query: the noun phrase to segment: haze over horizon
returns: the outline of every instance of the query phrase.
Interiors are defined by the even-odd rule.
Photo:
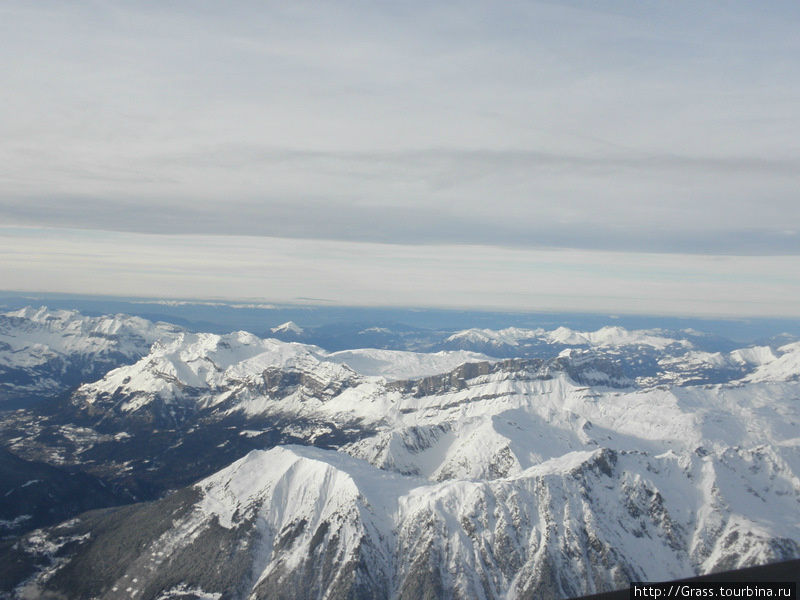
[[[349,304],[716,315],[800,316],[800,202],[800,63],[800,7],[795,3],[658,3],[520,2],[311,4],[174,2],[164,4],[12,2],[0,6],[0,31],[4,40],[0,103],[0,274],[3,289],[168,297],[260,298],[278,302],[309,296]]]

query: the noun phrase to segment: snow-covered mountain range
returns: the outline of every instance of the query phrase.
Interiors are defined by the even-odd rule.
[[[67,310],[50,311],[44,307],[36,308],[30,307],[0,315],[0,407],[14,401],[30,401],[59,395],[82,382],[100,377],[111,368],[134,361],[147,353],[154,341],[170,339],[180,331],[179,327],[164,323],[153,323],[142,318],[125,315],[89,317]]]
[[[448,337],[445,341],[450,343],[487,344],[497,346],[517,346],[533,341],[574,346],[594,346],[603,347],[626,346],[648,346],[660,349],[673,345],[688,347],[692,344],[684,339],[676,339],[665,337],[658,332],[641,330],[637,331],[629,331],[621,327],[607,326],[593,332],[579,332],[566,327],[560,327],[551,331],[540,329],[524,329],[513,327],[500,330],[482,329],[470,329],[458,332]]]
[[[163,325],[140,325],[144,330],[164,332],[143,355],[77,387],[54,416],[21,411],[5,416],[0,433],[4,446],[19,457],[85,473],[113,488],[154,501],[88,514],[20,537],[9,552],[20,565],[14,594],[77,593],[77,597],[195,598],[563,598],[626,586],[632,580],[661,580],[800,557],[800,342],[710,351],[696,332],[674,337],[663,331],[630,331],[611,326],[594,332],[527,330],[468,330],[447,336],[461,347],[430,353],[369,349],[329,352],[317,346],[262,338],[243,332],[220,335],[189,333]],[[497,341],[506,348],[539,340],[541,357],[497,357],[475,351]]]

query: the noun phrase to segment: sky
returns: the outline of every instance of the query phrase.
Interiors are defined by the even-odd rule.
[[[312,296],[341,304],[397,305],[721,315],[800,316],[800,112],[800,5],[795,2],[382,2],[35,2],[6,0],[0,10],[0,288],[19,290],[280,301]]]

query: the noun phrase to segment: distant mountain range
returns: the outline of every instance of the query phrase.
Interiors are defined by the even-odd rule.
[[[784,336],[743,347],[721,337],[692,330],[603,328],[583,332],[564,327],[435,331],[387,324],[302,327],[289,323],[272,327],[267,338],[244,332],[208,334],[125,315],[88,317],[72,311],[27,308],[0,316],[0,527],[0,588],[7,597],[148,598],[565,598],[624,587],[631,581],[664,580],[800,557],[800,341]],[[373,342],[342,349],[345,338]]]

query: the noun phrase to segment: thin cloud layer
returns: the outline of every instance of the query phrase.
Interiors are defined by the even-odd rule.
[[[799,317],[800,263],[794,256],[709,256],[553,249],[513,249],[488,246],[400,245],[240,236],[155,235],[62,229],[0,228],[0,277],[8,289],[147,297],[243,299],[250,301],[333,303],[343,305],[381,305],[455,308],[729,316]]]
[[[707,3],[435,3],[211,3],[98,3],[4,2],[0,14],[5,56],[0,85],[11,92],[0,96],[0,220],[8,224],[162,233],[277,236],[406,244],[443,243],[738,254],[800,254],[798,187],[800,183],[800,76],[797,4]]]

